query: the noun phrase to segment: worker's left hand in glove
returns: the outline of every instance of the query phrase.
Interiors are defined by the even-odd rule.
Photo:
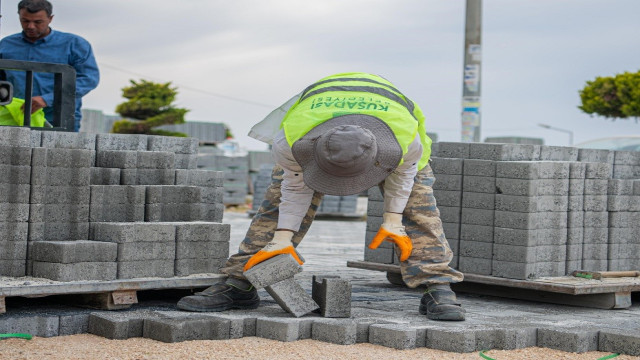
[[[407,260],[411,253],[412,249],[412,243],[405,231],[405,228],[402,224],[402,214],[386,212],[383,215],[383,223],[375,236],[369,246],[370,249],[377,249],[382,242],[386,240],[396,244],[400,250],[400,256],[399,260],[403,261]]]
[[[295,249],[291,240],[293,239],[294,232],[287,230],[276,230],[273,239],[262,249],[251,257],[245,265],[244,268],[244,272],[250,269],[254,266],[264,261],[281,254],[290,254],[301,266],[304,262]]]

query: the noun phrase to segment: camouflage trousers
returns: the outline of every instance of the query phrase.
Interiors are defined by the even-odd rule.
[[[403,280],[410,287],[416,287],[422,284],[439,283],[452,283],[462,281],[464,275],[449,266],[453,254],[445,237],[432,189],[432,185],[435,180],[431,169],[428,165],[416,175],[413,188],[407,205],[403,213],[403,224],[413,244],[413,249],[409,258],[400,264]],[[277,226],[281,193],[281,185],[283,174],[283,169],[276,165],[272,172],[272,180],[261,205],[253,219],[245,237],[239,246],[238,252],[230,257],[221,271],[231,277],[244,279],[243,268],[249,258],[271,241]],[[294,246],[298,246],[310,227],[323,197],[321,193],[315,192],[310,206],[302,222],[299,230],[292,239]]]

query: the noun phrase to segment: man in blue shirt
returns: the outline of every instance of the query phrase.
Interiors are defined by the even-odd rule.
[[[22,0],[18,5],[18,14],[23,31],[6,37],[0,41],[0,56],[5,59],[65,64],[71,65],[76,71],[76,86],[75,131],[79,131],[81,116],[82,97],[98,86],[99,80],[99,70],[91,46],[88,41],[77,35],[52,30],[49,26],[53,18],[51,2],[44,0]],[[46,119],[51,122],[53,118],[53,104],[54,76],[50,73],[34,73],[33,84],[32,113],[43,107]],[[24,98],[25,82],[25,71],[6,71],[7,78],[14,86],[14,97]]]

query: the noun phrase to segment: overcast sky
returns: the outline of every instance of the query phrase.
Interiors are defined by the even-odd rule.
[[[290,97],[319,78],[339,72],[362,71],[382,75],[421,106],[426,115],[428,131],[437,133],[440,141],[460,141],[465,0],[236,0],[232,1],[202,0],[169,1],[165,0],[54,0],[53,29],[79,34],[91,42],[101,71],[100,86],[84,98],[84,107],[114,114],[115,106],[123,101],[121,90],[132,78],[173,83],[179,90],[177,106],[190,109],[186,120],[226,123],[244,148],[264,151],[266,145],[245,136],[251,126]],[[640,125],[633,120],[613,121],[586,115],[579,110],[579,91],[589,79],[640,70],[640,0],[484,0],[483,5],[481,97],[482,136],[519,136],[542,137],[548,145],[569,145],[569,134],[539,127],[539,123],[574,131],[574,144],[603,136],[640,134]],[[17,0],[2,2],[1,37],[21,31],[17,18]]]

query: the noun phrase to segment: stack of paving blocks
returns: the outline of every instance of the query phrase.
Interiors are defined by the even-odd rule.
[[[240,205],[245,204],[248,193],[248,184],[249,178],[248,167],[249,165],[247,156],[235,156],[237,157],[223,156],[216,156],[216,170],[219,171],[224,172],[224,205]]]
[[[229,226],[220,223],[224,211],[223,196],[223,172],[196,170],[197,140],[190,138],[170,138],[161,136],[44,132],[26,128],[0,127],[0,165],[8,176],[3,177],[5,185],[0,195],[1,218],[0,229],[4,235],[0,241],[0,275],[16,277],[27,275],[61,281],[125,279],[143,277],[163,277],[182,276],[197,273],[216,273],[228,256]]]
[[[518,279],[563,276],[577,270],[601,271],[612,270],[634,270],[640,266],[640,241],[634,234],[640,229],[640,179],[640,152],[614,151],[520,144],[458,143],[440,143],[435,146],[431,164],[436,180],[433,186],[445,234],[454,253],[452,266],[464,272]],[[365,261],[385,263],[398,263],[392,246],[372,251],[366,247],[379,227],[383,210],[383,199],[375,186],[369,190],[369,204],[367,230],[365,241]]]
[[[253,197],[252,210],[257,212],[261,205],[267,190],[271,183],[271,177],[273,166],[272,164],[264,164],[260,166],[259,170],[255,176],[253,183]]]

